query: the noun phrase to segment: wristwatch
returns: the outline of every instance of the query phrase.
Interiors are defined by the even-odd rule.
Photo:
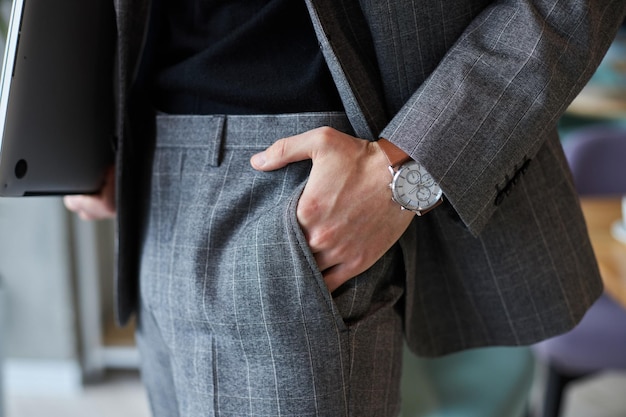
[[[432,176],[428,173],[424,167],[386,139],[382,138],[377,141],[381,149],[385,154],[389,162],[389,169],[393,179],[389,185],[392,195],[392,200],[401,206],[401,208],[415,212],[419,216],[420,216],[433,209],[442,202],[443,192]]]

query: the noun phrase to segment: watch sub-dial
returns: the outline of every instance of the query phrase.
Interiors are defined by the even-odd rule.
[[[417,198],[421,201],[428,201],[430,198],[432,194],[429,188],[425,187],[420,187],[416,194],[417,194]]]
[[[417,171],[412,170],[407,173],[406,177],[406,181],[410,184],[418,184],[421,179],[423,183],[422,175]]]
[[[429,187],[433,186],[435,182],[433,177],[429,174],[427,173],[421,176],[421,184],[427,187]]]

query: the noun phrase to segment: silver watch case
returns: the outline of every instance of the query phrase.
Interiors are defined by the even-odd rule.
[[[423,166],[416,161],[412,160],[405,163],[396,170],[389,166],[392,177],[392,181],[390,185],[393,201],[400,205],[404,209],[414,212],[418,215],[422,215],[436,206],[442,201],[443,192],[432,176],[426,170]]]

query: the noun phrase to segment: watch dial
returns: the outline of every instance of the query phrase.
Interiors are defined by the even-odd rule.
[[[399,204],[407,209],[415,211],[424,210],[431,207],[438,202],[442,195],[440,187],[436,184],[434,179],[420,164],[415,161],[410,161],[401,167],[394,176],[392,187],[392,192],[394,200]]]

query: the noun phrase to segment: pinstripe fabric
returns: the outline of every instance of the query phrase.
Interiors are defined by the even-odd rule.
[[[268,116],[181,116],[161,115],[157,117],[157,137],[150,196],[149,225],[141,263],[141,310],[138,340],[143,360],[143,375],[150,394],[155,417],[194,416],[396,416],[400,407],[398,390],[402,340],[402,320],[398,302],[403,295],[402,263],[398,246],[331,298],[295,218],[295,205],[310,168],[310,163],[293,164],[272,173],[256,172],[250,167],[249,157],[281,137],[293,135],[325,124],[347,132],[353,131],[343,114],[301,114]]]
[[[455,43],[446,45],[446,52],[436,69],[425,82],[395,97],[413,95],[407,104],[385,128],[382,135],[405,149],[417,159],[423,160],[426,167],[439,181],[458,214],[473,234],[479,234],[498,207],[494,202],[499,192],[526,159],[533,159],[547,139],[555,134],[557,121],[584,83],[588,80],[615,35],[615,15],[624,17],[625,3],[620,0],[596,1],[592,8],[584,1],[479,2],[464,5],[457,10],[459,20],[480,10],[471,6],[485,8],[464,28],[452,26],[446,39],[455,39]],[[398,64],[405,67],[418,57],[407,54]],[[388,50],[400,48],[394,40],[384,40],[390,44]],[[382,52],[385,61],[397,55]],[[407,73],[401,79],[407,82],[414,81]],[[589,48],[589,43],[597,43],[603,47]],[[440,150],[445,137],[445,153]]]
[[[626,2],[618,0],[305,0],[321,47],[343,101],[352,130],[361,138],[373,140],[382,135],[422,162],[441,184],[447,203],[414,222],[401,241],[406,269],[405,332],[412,348],[423,355],[435,355],[485,345],[528,344],[568,330],[574,326],[603,289],[572,180],[556,134],[556,121],[595,69],[626,13]],[[117,311],[123,324],[136,308],[135,287],[142,230],[137,226],[142,214],[137,208],[142,200],[135,192],[133,170],[146,156],[140,138],[148,125],[129,112],[120,111],[120,127],[132,125],[134,130],[120,129],[120,151],[118,155],[119,245]],[[120,83],[118,109],[128,101],[128,87],[144,27],[138,23],[150,0],[118,0]],[[180,238],[186,230],[175,231]]]

